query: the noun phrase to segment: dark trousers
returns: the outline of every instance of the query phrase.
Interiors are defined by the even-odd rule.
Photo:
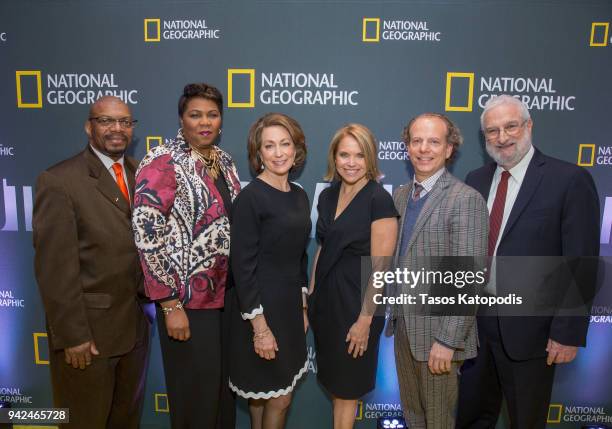
[[[142,325],[137,342],[132,350],[123,355],[110,357],[93,357],[91,365],[82,370],[73,368],[65,362],[64,350],[50,352],[50,365],[54,402],[54,407],[69,408],[69,417],[70,423],[61,425],[62,428],[73,429],[135,429],[139,428],[144,396],[144,389],[149,347],[149,327],[143,316]]]
[[[510,360],[503,347],[498,319],[495,315],[478,316],[478,323],[480,347],[476,358],[465,362],[460,380],[457,426],[458,429],[476,429],[495,428],[500,412],[503,398],[505,397],[512,429],[545,429],[554,376],[554,366],[547,366],[545,357],[522,361]]]
[[[157,307],[157,320],[170,410],[171,424],[173,429],[188,429],[215,428],[218,420],[223,429],[232,429],[232,417],[226,415],[234,410],[233,403],[229,405],[223,391],[227,388],[227,380],[223,380],[222,345],[222,310],[195,310],[185,309],[189,322],[191,338],[184,342],[173,340],[168,337],[163,313]]]

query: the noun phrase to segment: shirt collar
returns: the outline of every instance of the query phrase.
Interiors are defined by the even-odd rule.
[[[430,192],[441,176],[446,170],[445,166],[431,176],[421,182],[416,181],[416,176],[413,177],[413,185],[418,183],[419,184],[423,187],[426,192]]]
[[[532,144],[527,153],[521,160],[519,163],[510,169],[508,171],[513,179],[517,181],[518,183],[522,183],[523,179],[525,175],[530,162],[534,155],[535,150]],[[500,177],[502,172],[504,171],[504,168],[499,165],[498,164],[495,173],[496,178]]]
[[[124,162],[124,156],[122,155],[120,159],[116,161],[101,152],[95,148],[90,144],[89,146],[98,157],[105,167],[108,170],[112,169],[112,165],[116,162],[117,162],[121,165],[123,169],[125,169]]]

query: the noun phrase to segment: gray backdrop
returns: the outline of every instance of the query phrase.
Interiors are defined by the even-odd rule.
[[[242,180],[250,181],[245,150],[247,129],[256,118],[272,110],[295,116],[305,130],[309,152],[304,170],[296,179],[315,201],[322,187],[327,147],[334,131],[347,122],[360,122],[370,127],[379,140],[379,156],[385,184],[392,188],[407,181],[411,174],[400,139],[403,126],[415,115],[424,111],[445,112],[461,127],[466,140],[451,171],[460,178],[487,161],[478,125],[481,106],[490,96],[506,92],[525,98],[532,109],[535,145],[546,153],[587,167],[596,179],[602,204],[602,254],[609,255],[612,214],[611,158],[612,150],[609,129],[612,57],[612,7],[609,1],[307,1],[24,1],[4,0],[0,5],[0,179],[0,397],[18,406],[51,407],[44,315],[32,271],[31,222],[33,183],[43,169],[82,150],[86,143],[83,127],[89,101],[106,90],[126,98],[139,122],[130,153],[140,160],[149,147],[174,136],[178,127],[176,103],[185,83],[204,81],[219,87],[227,98],[221,146],[235,157]],[[612,403],[607,381],[612,365],[608,358],[612,342],[610,294],[608,287],[595,308],[586,349],[581,351],[576,361],[558,369],[549,415],[550,427],[575,427],[588,422],[612,422]],[[381,345],[377,389],[359,403],[358,427],[375,427],[374,418],[400,412],[391,341],[385,338]],[[288,428],[331,427],[331,403],[316,382],[314,359],[308,377],[296,390]],[[170,427],[157,335],[155,331],[142,422],[146,428]],[[239,403],[239,428],[248,427],[245,403]]]

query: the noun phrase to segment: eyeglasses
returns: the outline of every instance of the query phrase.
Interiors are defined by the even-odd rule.
[[[522,128],[528,120],[525,120],[521,123],[515,122],[511,122],[507,124],[501,128],[487,128],[484,130],[484,134],[487,140],[495,140],[499,139],[502,130],[507,136],[512,137],[516,137],[519,135]]]
[[[93,120],[99,125],[105,128],[109,127],[117,123],[118,123],[120,127],[124,129],[128,129],[134,127],[138,120],[127,119],[129,118],[123,118],[117,119],[109,117],[102,116],[100,117],[92,117],[88,120]]]

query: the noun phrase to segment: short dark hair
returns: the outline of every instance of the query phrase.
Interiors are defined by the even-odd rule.
[[[463,138],[459,129],[446,115],[437,113],[423,113],[413,118],[405,127],[402,134],[402,138],[407,148],[410,143],[411,136],[410,135],[410,130],[412,126],[418,119],[425,118],[436,118],[441,120],[445,124],[447,129],[446,138],[446,142],[451,145],[453,149],[451,155],[446,161],[446,165],[449,165],[454,159],[458,150],[459,146],[463,144]]]
[[[285,128],[289,134],[295,146],[296,153],[293,168],[299,168],[304,164],[307,152],[304,133],[299,123],[294,119],[282,113],[268,113],[256,121],[251,127],[249,132],[247,144],[249,163],[255,173],[260,173],[263,169],[263,164],[259,154],[262,142],[260,138],[265,127],[278,126]]]
[[[188,102],[193,98],[200,97],[212,101],[216,104],[221,115],[223,115],[223,96],[219,90],[215,87],[206,83],[190,83],[185,86],[178,102],[178,111],[179,117],[182,117],[185,111]]]

